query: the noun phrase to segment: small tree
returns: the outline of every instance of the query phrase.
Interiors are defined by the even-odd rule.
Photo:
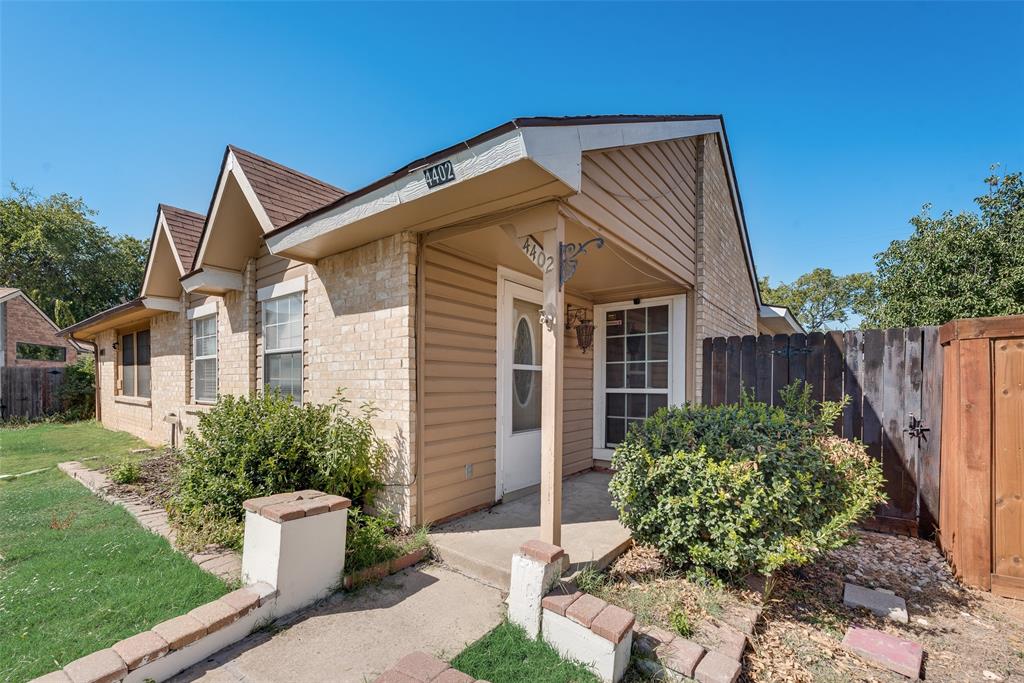
[[[765,303],[789,308],[807,331],[818,331],[846,323],[851,314],[867,315],[874,308],[876,301],[876,288],[874,278],[871,273],[856,273],[845,275],[835,275],[829,268],[816,268],[812,272],[804,274],[791,283],[782,283],[771,287],[768,277],[762,277],[759,283],[762,299]]]
[[[945,212],[937,218],[929,216],[930,204],[910,221],[915,231],[908,239],[893,241],[886,250],[876,255],[880,306],[870,322],[883,327],[897,327],[940,324],[959,318],[1024,314],[1024,184],[1021,172],[1000,176],[994,174],[985,179],[990,192],[975,199],[981,212]]]

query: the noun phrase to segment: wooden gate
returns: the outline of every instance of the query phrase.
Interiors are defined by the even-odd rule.
[[[941,328],[945,365],[946,426],[943,433],[942,491],[940,545],[960,578],[967,584],[1005,595],[1024,599],[1024,316],[955,320]]]
[[[20,418],[29,419],[36,419],[59,411],[61,407],[59,396],[59,389],[63,384],[65,372],[64,368],[12,367],[1,367],[0,372],[0,419]]]
[[[814,399],[836,401],[847,395],[851,398],[835,428],[838,435],[863,441],[870,456],[882,462],[888,501],[876,510],[876,518],[865,526],[882,530],[925,535],[933,534],[939,510],[939,455],[942,406],[942,363],[937,326],[785,335],[705,338],[703,348],[702,402],[712,405],[737,402],[742,391],[751,391],[757,400],[777,405],[780,389],[800,379],[810,384]]]

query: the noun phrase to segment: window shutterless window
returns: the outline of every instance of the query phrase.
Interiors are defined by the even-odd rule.
[[[265,386],[278,390],[285,395],[289,395],[297,402],[301,402],[302,385],[303,301],[302,291],[263,302],[264,382]]]
[[[150,330],[139,330],[121,335],[119,340],[121,395],[132,396],[149,398],[151,394]]]
[[[653,300],[639,304],[602,305],[595,310],[597,329],[595,364],[595,457],[610,457],[610,453],[625,437],[631,426],[640,423],[663,407],[682,402],[684,393],[685,331],[685,297],[678,296]]]
[[[217,362],[217,319],[215,314],[199,318],[195,318],[192,322],[193,344],[193,386],[194,400],[201,402],[212,402],[216,400],[217,394],[218,369]]]
[[[63,362],[66,361],[67,348],[63,347],[40,344],[25,342],[16,342],[16,358],[22,360],[30,360],[53,361]]]

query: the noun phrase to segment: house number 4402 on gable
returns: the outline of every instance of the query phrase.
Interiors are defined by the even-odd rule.
[[[428,188],[432,188],[454,181],[455,177],[454,169],[451,161],[446,161],[442,163],[428,168],[423,171],[425,180]]]

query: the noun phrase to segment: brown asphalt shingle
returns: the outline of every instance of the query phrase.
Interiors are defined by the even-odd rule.
[[[194,258],[199,242],[205,220],[204,215],[164,204],[160,204],[159,208],[164,216],[176,249],[186,272],[191,270]]]
[[[233,152],[243,171],[275,229],[280,227],[305,214],[337,200],[345,195],[345,191],[316,179],[229,144],[229,149]]]

